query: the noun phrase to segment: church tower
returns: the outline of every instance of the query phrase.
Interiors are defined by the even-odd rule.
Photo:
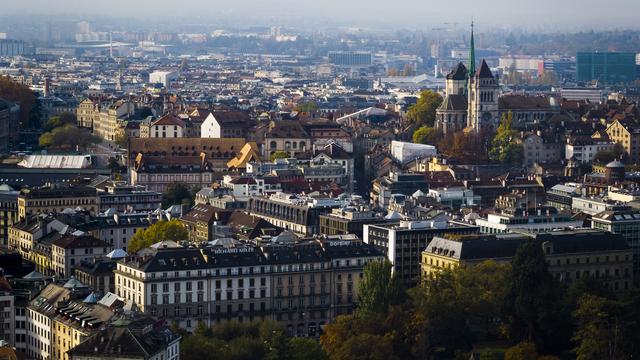
[[[475,63],[475,52],[473,28],[473,22],[471,28],[471,36],[469,57],[468,102],[467,126],[471,128],[476,132],[483,130],[495,130],[498,126],[500,121],[498,101],[499,95],[499,87],[498,78],[494,76],[485,61],[483,60],[479,70],[476,70]]]

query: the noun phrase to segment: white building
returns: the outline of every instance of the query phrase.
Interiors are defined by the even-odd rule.
[[[150,127],[149,136],[153,138],[180,138],[184,136],[185,122],[172,115],[166,115],[161,118],[151,123]]]
[[[582,220],[574,220],[569,213],[564,213],[558,212],[554,207],[541,207],[530,212],[525,209],[505,209],[500,212],[489,213],[486,219],[479,218],[475,220],[476,225],[480,227],[480,232],[494,234],[518,231],[524,231],[532,233],[547,232],[559,229],[582,227],[583,223]]]
[[[574,138],[576,139],[569,139],[565,147],[565,157],[567,160],[575,157],[575,160],[581,163],[591,163],[598,152],[605,151],[610,151],[615,147],[615,143],[609,141],[605,141],[597,139],[587,138],[589,139]]]
[[[166,89],[170,86],[172,81],[178,80],[178,75],[176,72],[168,71],[154,71],[149,76],[149,82],[153,84],[162,84]]]
[[[437,155],[437,150],[435,146],[430,145],[418,144],[406,142],[397,141],[393,140],[391,144],[391,154],[393,158],[403,164],[409,163],[409,162],[426,157],[433,156]]]
[[[459,187],[455,187],[433,188],[429,189],[427,196],[435,199],[438,203],[455,208],[470,206],[473,206],[480,203],[480,196],[474,196],[473,190],[467,189],[461,186]]]

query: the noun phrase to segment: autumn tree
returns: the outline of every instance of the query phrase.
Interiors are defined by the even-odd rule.
[[[0,98],[2,98],[18,104],[20,107],[20,119],[21,127],[26,127],[28,126],[32,111],[37,101],[36,97],[29,87],[18,83],[14,81],[8,76],[0,76]]]
[[[408,109],[406,117],[409,122],[417,127],[425,125],[433,127],[435,123],[436,113],[437,108],[442,104],[443,98],[438,93],[431,90],[423,90],[417,102]]]
[[[318,109],[318,105],[316,102],[312,101],[307,101],[299,104],[294,108],[295,111],[302,112],[308,112],[308,113],[316,111]]]
[[[169,221],[160,221],[152,225],[145,230],[138,230],[131,239],[128,246],[128,250],[131,254],[141,249],[148,247],[158,242],[167,240],[178,241],[187,240],[188,236],[188,233],[183,224],[178,219],[174,219]]]
[[[286,159],[290,157],[288,153],[284,151],[278,150],[280,151],[276,151],[271,154],[270,159],[273,162],[279,159]]]
[[[100,138],[90,133],[84,129],[80,129],[75,125],[67,122],[65,125],[54,128],[52,131],[43,133],[39,139],[39,144],[41,147],[73,151],[77,149],[86,149],[89,145],[101,142]]]
[[[523,147],[518,141],[518,136],[516,131],[512,129],[513,115],[511,111],[503,115],[496,134],[492,141],[491,148],[489,155],[491,160],[494,161],[506,164],[521,164],[523,157]]]
[[[68,124],[76,125],[77,121],[76,119],[76,115],[69,112],[64,112],[50,117],[47,122],[44,129],[46,131],[50,131],[58,127],[64,126]]]
[[[441,133],[437,130],[435,128],[426,126],[422,126],[414,132],[412,137],[414,143],[423,144],[429,144],[433,145],[437,143],[441,137]]]

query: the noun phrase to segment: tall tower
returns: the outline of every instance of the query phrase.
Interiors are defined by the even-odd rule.
[[[476,71],[475,47],[474,40],[474,25],[472,20],[471,27],[471,34],[470,43],[469,56],[468,77],[470,78],[474,76]]]
[[[467,126],[471,128],[476,132],[483,130],[495,130],[500,122],[498,101],[499,95],[499,86],[497,77],[494,76],[483,58],[479,71],[475,69],[475,52],[473,30],[473,25],[472,23],[470,47],[470,56],[468,90],[468,103]]]

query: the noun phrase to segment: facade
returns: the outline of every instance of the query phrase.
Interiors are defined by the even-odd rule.
[[[143,186],[149,190],[155,192],[164,193],[167,186],[173,183],[180,183],[192,188],[199,188],[211,186],[213,182],[213,170],[212,165],[204,154],[200,158],[194,157],[184,157],[181,159],[174,158],[173,161],[162,162],[162,158],[147,157],[139,154],[132,165],[131,172],[131,184]]]
[[[249,124],[249,118],[248,113],[236,111],[230,111],[226,112],[212,112],[206,117],[201,126],[201,131],[199,136],[205,138],[244,138],[246,134],[246,130]]]
[[[331,51],[328,53],[329,63],[337,66],[354,67],[366,67],[372,65],[372,53],[363,51]]]
[[[632,287],[633,277],[631,254],[629,247],[621,236],[598,230],[581,229],[573,231],[562,231],[533,235],[511,234],[473,236],[451,239],[436,237],[428,245],[422,253],[421,268],[422,278],[428,277],[445,269],[478,264],[484,261],[510,262],[519,247],[526,241],[536,241],[542,246],[551,274],[560,281],[569,284],[576,280],[588,276],[598,279],[615,291],[626,290]]]
[[[595,229],[603,230],[622,235],[627,242],[632,252],[633,260],[632,258],[633,269],[636,274],[640,271],[640,211],[627,208],[628,209],[610,210],[601,212],[592,216],[591,221],[591,227]]]
[[[492,73],[485,61],[483,59],[480,69],[469,77],[469,98],[468,121],[467,126],[473,129],[477,132],[485,130],[489,131],[497,129],[500,121],[499,104],[499,86],[498,79]]]
[[[333,199],[323,199],[305,198],[283,193],[279,193],[266,197],[251,197],[248,202],[247,211],[250,215],[259,217],[269,222],[274,225],[303,236],[318,234],[320,224],[319,219],[319,215],[329,213],[332,209],[340,207],[342,203]]]
[[[585,138],[581,137],[579,138],[571,138],[567,139],[567,143],[565,145],[565,160],[573,159],[579,163],[585,164],[586,163],[591,163],[598,152],[605,151],[610,151],[614,148],[615,144],[608,140],[603,139]]]
[[[83,99],[78,105],[76,113],[77,123],[78,127],[87,128],[93,130],[94,128],[94,123],[97,123],[99,120],[99,115],[100,111],[99,107],[99,103],[91,99]]]
[[[71,209],[81,208],[95,215],[98,210],[98,202],[96,194],[96,189],[82,186],[72,186],[53,184],[48,186],[38,188],[22,189],[18,197],[18,215],[20,219],[24,219],[29,215],[45,213],[58,213],[70,208]]]
[[[17,222],[18,216],[18,202],[17,200],[19,192],[18,191],[14,191],[9,187],[5,185],[0,185],[0,247],[9,247],[9,230],[10,226]]]
[[[531,166],[535,164],[541,164],[557,162],[562,159],[563,144],[560,142],[549,141],[541,136],[541,134],[537,133],[535,134],[531,134],[525,137],[522,141],[524,158],[524,164]]]
[[[65,235],[53,241],[52,246],[52,267],[57,275],[66,278],[70,277],[73,273],[74,268],[84,262],[88,262],[106,255],[111,250],[109,246],[106,242],[89,235]]]
[[[124,358],[132,360],[178,360],[180,353],[180,343],[181,337],[163,325],[159,325],[153,320],[149,318],[140,318],[132,320],[118,319],[108,327],[95,332],[81,343],[72,348],[67,354],[70,360],[95,360],[97,352],[101,359],[107,359],[120,360]],[[111,341],[103,341],[107,338]]]
[[[185,128],[186,127],[185,122],[178,118],[174,116],[169,114],[151,123],[149,129],[149,137],[154,138],[180,138],[184,136]]]
[[[196,242],[207,242],[215,240],[213,237],[214,234],[213,227],[219,219],[218,209],[208,204],[196,204],[188,213],[181,217],[180,221],[182,222],[189,235],[189,241]]]
[[[445,134],[452,133],[463,129],[467,126],[468,104],[468,92],[467,80],[468,70],[464,64],[460,62],[457,67],[446,76],[446,87],[445,96],[441,105],[436,111],[436,116],[435,127],[440,130]]]
[[[357,284],[362,276],[364,265],[370,261],[383,259],[381,254],[367,244],[346,242],[307,242],[297,244],[265,245],[261,246],[243,245],[232,248],[176,249],[159,249],[148,257],[118,263],[116,273],[116,294],[134,302],[144,312],[153,317],[177,322],[181,327],[192,331],[200,320],[210,327],[226,320],[248,321],[260,319],[272,319],[283,324],[291,336],[319,336],[323,325],[329,323],[337,315],[351,310],[357,297]]]
[[[576,67],[577,81],[591,82],[595,81],[610,84],[632,83],[636,78],[636,53],[610,52],[578,52],[576,58]]]
[[[378,208],[384,209],[388,208],[392,194],[401,194],[409,196],[418,190],[424,191],[424,193],[428,192],[429,185],[424,174],[414,174],[406,173],[390,172],[388,175],[374,180],[370,197],[371,205]]]
[[[640,127],[631,120],[620,120],[616,119],[606,128],[606,133],[610,140],[615,143],[620,144],[624,150],[628,160],[630,163],[637,164],[640,162]]]
[[[443,236],[447,234],[458,235],[478,234],[479,227],[466,224],[441,221],[403,221],[398,223],[386,224],[364,225],[363,241],[372,245],[386,256],[393,265],[393,272],[404,285],[411,285],[417,283],[420,277],[420,265],[421,253],[435,236]]]
[[[106,242],[109,248],[126,250],[131,239],[136,232],[145,230],[159,220],[162,220],[162,215],[146,213],[123,213],[113,210],[109,210],[104,213],[88,218],[82,223],[78,225],[78,229]]]
[[[295,157],[311,148],[311,141],[310,137],[299,122],[290,120],[281,120],[279,121],[271,121],[266,132],[264,142],[264,159],[270,159],[272,154],[278,152],[283,152],[287,153],[289,157]]]
[[[139,213],[140,212],[150,212],[161,208],[162,200],[162,192],[146,190],[144,186],[129,185],[124,182],[112,182],[97,188],[98,207],[98,211],[102,213],[110,209],[113,209],[119,212]]]
[[[367,224],[373,224],[386,222],[387,220],[380,216],[379,214],[367,209],[345,208],[339,208],[335,209],[332,209],[331,213],[323,214],[319,215],[320,224],[319,233],[328,236],[353,234],[362,240],[363,236],[363,226]]]
[[[539,207],[536,209],[503,209],[498,212],[490,212],[486,219],[480,218],[475,220],[476,225],[480,227],[480,232],[483,233],[495,234],[518,231],[525,231],[533,233],[539,233],[568,228],[577,228],[582,226],[582,221],[573,219],[570,213],[561,212],[554,208],[550,207]]]

